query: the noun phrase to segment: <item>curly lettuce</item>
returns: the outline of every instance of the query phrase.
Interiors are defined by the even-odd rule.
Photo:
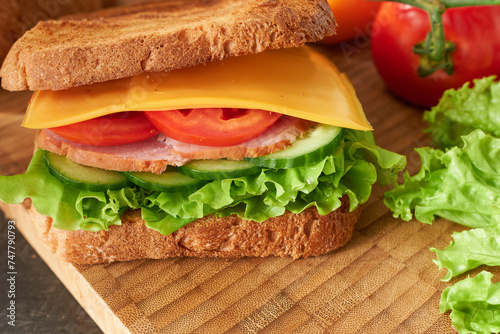
[[[490,227],[472,229],[461,232],[454,232],[452,235],[453,239],[448,247],[443,250],[432,248],[430,250],[436,253],[437,259],[433,261],[441,268],[445,267],[448,271],[442,281],[448,281],[452,278],[464,273],[481,265],[496,266],[500,266],[500,225],[488,226]]]
[[[476,130],[466,136],[462,137],[464,144],[460,147],[456,146],[444,152],[440,150],[427,147],[416,149],[422,160],[420,172],[412,176],[406,171],[404,175],[404,183],[396,184],[393,189],[385,193],[384,203],[393,211],[393,215],[407,221],[414,217],[424,223],[432,223],[438,216],[461,224],[470,227],[483,227],[500,222],[500,138],[495,138],[486,134],[481,130]]]
[[[460,334],[483,334],[496,333],[500,332],[500,283],[493,284],[491,281],[493,275],[489,272],[483,271],[473,278],[468,278],[460,281],[453,286],[445,288],[442,294],[440,302],[440,311],[443,313],[449,310],[451,311],[450,316],[453,325]]]
[[[462,88],[456,90],[452,89],[446,91],[440,100],[439,104],[424,114],[424,120],[430,124],[426,132],[430,133],[433,140],[439,148],[444,149],[462,145],[461,137],[468,134],[476,129],[480,129],[484,132],[495,137],[500,137],[500,82],[498,82],[496,76],[492,76],[474,80],[472,86],[470,82],[465,83]]]
[[[311,206],[315,206],[320,214],[327,214],[341,206],[340,198],[347,194],[350,200],[350,210],[354,209],[369,198],[372,185],[379,179],[380,184],[388,184],[394,182],[398,172],[405,167],[405,157],[382,149],[375,145],[372,133],[345,129],[343,142],[337,151],[317,163],[301,167],[285,169],[264,169],[258,174],[210,182],[194,192],[188,193],[184,192],[166,193],[142,189],[135,186],[127,187],[117,191],[98,192],[77,190],[61,183],[51,175],[45,163],[42,149],[36,152],[25,174],[10,176],[0,176],[0,200],[9,203],[20,203],[26,198],[30,197],[37,212],[52,218],[54,227],[65,230],[85,230],[92,231],[107,230],[109,226],[121,224],[120,216],[126,209],[141,209],[143,219],[148,227],[167,235],[195,220],[210,214],[221,216],[235,214],[244,219],[261,222],[271,217],[280,216],[287,210],[295,213],[299,213]]]
[[[476,80],[472,84],[468,83],[458,90],[447,90],[438,105],[424,114],[424,120],[431,124],[427,130],[440,149],[425,147],[416,149],[422,160],[420,172],[412,176],[405,172],[403,184],[396,184],[392,190],[386,192],[384,202],[393,211],[393,215],[408,221],[414,217],[424,223],[432,223],[438,216],[471,228],[465,231],[453,233],[450,245],[442,250],[431,248],[438,258],[434,262],[441,268],[447,268],[447,273],[442,280],[447,281],[481,265],[496,266],[500,265],[500,84],[494,76]],[[500,285],[491,283],[492,274],[485,271],[473,278],[467,278],[444,290],[441,299],[440,309],[443,313],[451,309],[450,317],[455,328],[461,333],[488,333],[500,331]]]

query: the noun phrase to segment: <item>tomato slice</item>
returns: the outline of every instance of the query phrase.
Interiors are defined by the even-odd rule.
[[[167,136],[179,141],[186,143],[208,146],[230,146],[239,144],[255,137],[266,130],[280,118],[281,114],[263,110],[257,109],[215,108],[198,108],[196,109],[173,110],[163,111],[146,111],[145,113],[151,123]]]
[[[73,142],[83,144],[95,146],[105,146],[118,145],[142,141],[151,137],[160,132],[153,126],[142,112],[121,112],[100,117],[60,127],[50,128],[51,131],[64,138]]]

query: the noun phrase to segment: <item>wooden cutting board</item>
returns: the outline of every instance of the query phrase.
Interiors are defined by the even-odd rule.
[[[435,255],[429,251],[430,247],[444,248],[451,240],[450,233],[463,228],[442,219],[431,225],[394,219],[382,201],[385,188],[375,185],[371,199],[365,204],[352,241],[340,250],[324,256],[293,261],[288,258],[205,259],[181,258],[162,260],[146,260],[100,265],[74,265],[63,262],[47,251],[34,234],[26,209],[21,205],[0,205],[7,216],[15,219],[18,229],[103,331],[107,333],[185,333],[189,332],[276,333],[388,333],[454,333],[447,314],[441,315],[438,308],[441,292],[449,283],[439,281],[446,273],[431,262]],[[380,146],[407,156],[409,170],[413,173],[419,169],[420,160],[412,148],[431,144],[423,133],[422,110],[398,100],[387,92],[372,63],[368,45],[360,40],[339,47],[321,48],[351,79],[369,120],[375,129],[375,137]],[[18,127],[31,94],[0,91],[0,175],[23,173],[32,154],[34,131]]]

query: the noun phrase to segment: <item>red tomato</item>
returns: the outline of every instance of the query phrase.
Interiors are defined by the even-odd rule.
[[[418,77],[417,70],[419,63],[419,57],[412,52],[413,46],[423,41],[430,30],[429,18],[425,11],[408,5],[387,2],[382,5],[379,11],[374,24],[371,44],[373,59],[378,71],[390,90],[403,99],[418,105],[428,107],[436,105],[446,89],[459,87],[464,83],[472,79],[500,73],[500,6],[482,6],[464,7],[447,9],[443,16],[443,25],[446,39],[455,43],[456,49],[452,54],[452,58],[454,69],[453,75],[447,75],[443,70],[439,70],[426,77]]]
[[[328,0],[330,6],[337,22],[336,33],[335,35],[324,38],[321,42],[327,44],[334,44],[354,39],[356,36],[365,37],[369,36],[371,28],[379,7],[381,3],[376,1],[362,0]]]
[[[98,146],[107,146],[131,143],[141,141],[149,138],[159,133],[159,132],[148,120],[142,112],[122,112],[108,115],[60,127],[50,128],[51,131],[66,139],[77,143]]]
[[[209,146],[229,146],[239,144],[257,136],[273,125],[282,114],[256,109],[203,108],[198,109],[175,110],[161,111],[149,111],[145,112],[151,123],[157,127],[164,134],[176,140],[187,143]]]

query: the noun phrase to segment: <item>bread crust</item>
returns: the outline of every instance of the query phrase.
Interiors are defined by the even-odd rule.
[[[3,88],[10,90],[57,90],[136,75],[145,71],[158,72],[192,66],[227,57],[260,52],[269,49],[292,47],[319,40],[334,33],[334,18],[326,0],[171,0],[135,4],[103,10],[89,14],[73,16],[58,20],[40,22],[15,43],[8,55],[0,71]]]
[[[2,0],[0,3],[0,64],[3,62],[9,50],[17,39],[23,35],[25,31],[33,27],[40,20],[54,19],[68,14],[92,11],[104,7],[110,1],[100,0],[88,0],[84,1],[76,0],[65,0],[67,1],[53,0],[36,1],[30,0]]]
[[[269,219],[261,223],[243,220],[234,215],[222,218],[218,218],[212,215],[197,220],[169,235],[165,236],[154,230],[147,228],[140,216],[140,210],[127,211],[122,214],[122,226],[112,226],[106,231],[97,232],[77,231],[64,231],[52,227],[52,219],[38,213],[31,207],[30,212],[33,223],[42,241],[48,249],[66,261],[81,264],[91,264],[142,259],[158,259],[174,257],[212,257],[235,258],[241,257],[290,256],[296,258],[321,255],[343,246],[351,239],[355,224],[360,215],[360,208],[350,213],[347,199],[343,199],[342,207],[322,217],[313,206],[298,214],[287,212],[282,216]]]

